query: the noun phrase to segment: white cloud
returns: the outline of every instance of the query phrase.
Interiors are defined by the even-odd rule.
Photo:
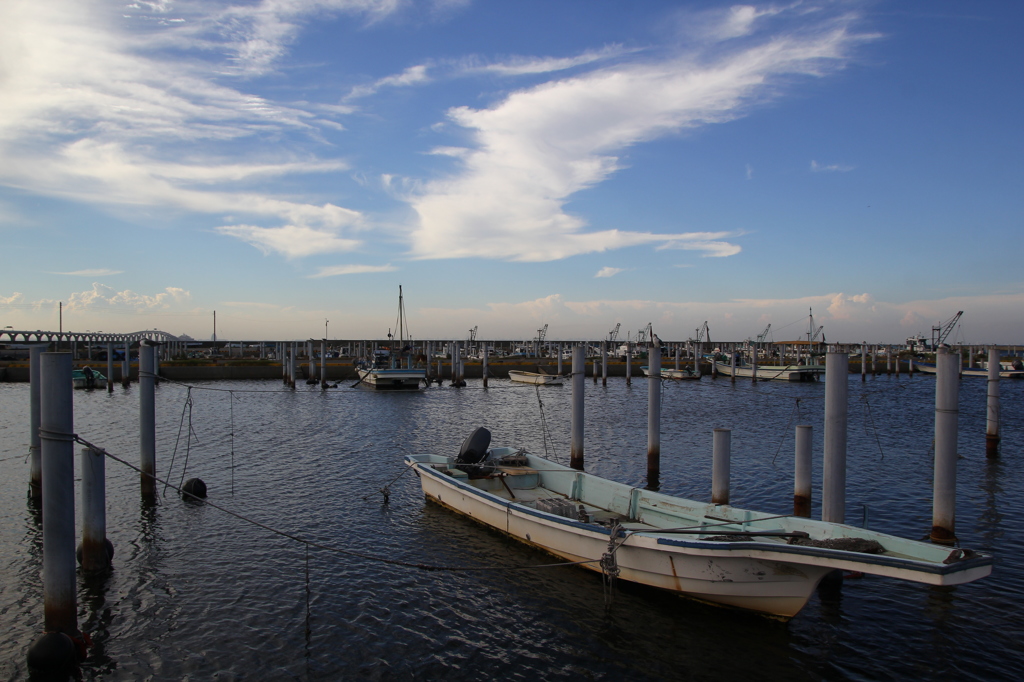
[[[314,274],[309,276],[311,278],[319,278],[336,276],[354,274],[363,274],[389,272],[396,271],[398,268],[389,264],[381,266],[352,264],[346,265],[329,266],[321,268]]]
[[[820,164],[813,160],[810,163],[811,172],[848,172],[854,170],[853,166],[838,164],[830,164],[826,165]]]
[[[74,276],[99,277],[115,275],[124,273],[123,271],[107,269],[84,269],[80,270],[67,272],[53,272],[49,274],[56,274]]]
[[[372,95],[385,87],[406,87],[431,82],[427,72],[429,67],[425,65],[415,65],[398,74],[385,77],[378,80],[373,83],[354,87],[344,99],[347,101]]]
[[[519,56],[509,58],[502,62],[467,67],[464,72],[487,72],[510,76],[527,75],[547,73],[565,70],[637,52],[639,50],[628,50],[619,45],[610,45],[598,50],[589,50],[575,56],[558,58],[552,57],[527,57]]]
[[[20,304],[24,299],[24,295],[19,292],[15,292],[10,296],[6,296],[0,295],[0,305],[7,305]]]
[[[747,180],[751,180],[753,178],[754,170],[751,164],[747,163],[745,167],[746,177]]]
[[[460,160],[461,170],[450,177],[425,183],[422,191],[408,199],[420,219],[412,231],[412,254],[418,258],[483,257],[520,261],[544,261],[642,244],[673,244],[674,248],[703,249],[710,255],[723,256],[738,252],[737,245],[695,242],[688,234],[660,234],[613,229],[586,233],[586,221],[562,209],[573,194],[602,182],[620,167],[616,153],[630,146],[683,130],[731,120],[743,115],[753,103],[773,96],[776,82],[793,75],[817,76],[844,65],[851,47],[863,37],[851,33],[846,18],[820,22],[797,35],[777,35],[712,54],[614,66],[515,92],[489,109],[459,107],[449,110],[449,119],[471,133],[473,146]]]
[[[736,234],[723,232],[715,233],[702,233],[698,232],[672,236],[670,241],[658,247],[659,250],[668,249],[674,249],[703,251],[702,257],[726,257],[738,254],[742,250],[740,246],[726,241],[722,241],[723,238],[737,236]]]
[[[185,303],[192,297],[189,291],[175,287],[167,287],[164,291],[154,295],[139,294],[130,290],[118,291],[111,287],[94,282],[92,290],[72,293],[64,309],[68,311],[84,310],[99,311],[106,309],[126,308],[138,311],[169,308],[173,304]]]
[[[595,274],[595,278],[604,278],[611,277],[620,273],[625,270],[622,268],[608,267],[604,267],[599,271]]]
[[[257,248],[266,255],[272,252],[278,252],[289,258],[298,258],[315,255],[352,251],[360,245],[360,241],[340,237],[331,230],[317,229],[302,225],[287,225],[282,227],[270,228],[242,224],[216,227],[216,231],[242,240]]]

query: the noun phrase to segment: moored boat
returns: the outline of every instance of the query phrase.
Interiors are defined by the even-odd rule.
[[[825,365],[799,365],[794,364],[785,366],[775,365],[756,365],[756,376],[758,380],[773,380],[797,382],[802,381],[817,381],[825,371]],[[754,378],[754,367],[746,364],[737,364],[735,371],[735,377]],[[727,376],[733,376],[733,369],[730,363],[715,360],[715,365],[718,373]]]
[[[1013,378],[1017,379],[1024,378],[1024,369],[1016,369],[1012,366],[1001,362],[999,374],[1000,378]],[[930,374],[936,374],[936,364],[914,359],[913,364],[914,369],[920,372]],[[988,368],[961,368],[960,375],[967,377],[988,377]]]
[[[684,499],[604,479],[510,447],[490,448],[490,433],[481,427],[467,438],[458,456],[428,454],[408,455],[404,461],[417,472],[425,497],[522,541],[588,569],[717,604],[743,608],[786,619],[797,615],[826,573],[841,569],[935,585],[956,585],[981,578],[990,574],[994,558],[989,554],[916,541],[841,524],[762,513]]]
[[[702,375],[690,369],[684,369],[664,368],[660,370],[662,379],[685,380],[700,380]],[[647,365],[639,367],[645,376],[650,376],[649,367]]]
[[[72,378],[73,388],[78,389],[90,389],[106,384],[108,378],[101,373],[87,366],[81,369],[72,369]]]
[[[415,390],[427,384],[426,369],[413,366],[412,345],[406,345],[405,334],[407,330],[402,289],[400,284],[399,291],[399,306],[396,327],[397,335],[393,335],[389,330],[389,348],[376,351],[371,359],[357,361],[356,370],[360,383],[376,390]]]
[[[562,385],[564,377],[560,375],[554,374],[539,373],[516,370],[509,370],[509,379],[516,382],[538,385]]]

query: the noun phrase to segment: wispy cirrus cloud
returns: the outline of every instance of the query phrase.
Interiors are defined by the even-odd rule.
[[[113,275],[121,274],[125,271],[108,269],[85,269],[66,272],[52,272],[48,274],[53,274],[73,276],[96,277],[112,276]]]
[[[621,168],[619,154],[633,145],[684,130],[729,121],[745,114],[754,104],[777,96],[784,81],[795,76],[822,76],[845,65],[854,46],[868,37],[852,29],[852,14],[831,15],[822,7],[816,24],[801,24],[801,30],[760,36],[756,29],[763,15],[776,16],[776,11],[719,17],[729,41],[715,44],[705,54],[676,56],[662,60],[619,64],[514,92],[488,109],[452,108],[447,118],[471,135],[472,144],[457,158],[461,168],[448,177],[425,183],[420,191],[408,199],[418,218],[411,235],[414,258],[484,257],[516,261],[546,261],[644,244],[661,244],[671,248],[700,249],[713,256],[727,256],[739,252],[738,245],[695,240],[690,232],[663,234],[622,229],[587,230],[588,222],[562,208],[575,193],[600,183]]]
[[[319,278],[345,275],[356,274],[365,274],[393,272],[399,269],[391,264],[378,266],[358,264],[351,264],[349,265],[341,265],[322,267],[315,273],[308,276],[311,278]]]
[[[607,266],[597,272],[594,276],[596,278],[606,278],[614,276],[624,271],[626,269]]]
[[[854,166],[842,164],[820,164],[813,159],[810,163],[810,168],[811,172],[848,172],[854,170]]]
[[[274,252],[282,254],[291,259],[322,254],[354,251],[360,244],[360,241],[341,237],[331,230],[314,228],[303,225],[288,225],[271,228],[242,224],[216,227],[217,232],[240,239],[257,248],[266,255]]]
[[[428,83],[431,79],[428,73],[428,65],[420,64],[407,68],[401,73],[384,77],[372,83],[355,87],[345,96],[344,101],[348,101],[373,95],[383,88],[390,87],[405,87]]]

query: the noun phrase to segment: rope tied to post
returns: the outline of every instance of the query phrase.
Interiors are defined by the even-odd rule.
[[[617,518],[611,520],[607,551],[603,553],[599,563],[601,569],[605,600],[606,605],[610,605],[613,600],[615,580],[620,576],[620,570],[617,563],[617,551],[629,537],[628,531],[623,532],[622,526]],[[622,532],[622,541],[616,540]]]

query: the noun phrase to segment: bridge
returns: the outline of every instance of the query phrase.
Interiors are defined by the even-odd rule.
[[[79,332],[69,331],[49,331],[37,330],[33,331],[15,330],[11,327],[0,328],[0,343],[4,342],[13,343],[40,343],[63,342],[106,343],[134,343],[147,340],[163,343],[182,340],[180,338],[160,330],[147,330],[125,333]]]

